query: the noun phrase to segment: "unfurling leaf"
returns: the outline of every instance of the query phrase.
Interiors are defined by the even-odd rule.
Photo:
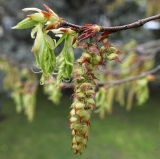
[[[26,29],[34,27],[37,23],[37,22],[28,17],[28,18],[25,19],[18,23],[16,26],[12,27],[12,29]]]
[[[57,57],[59,65],[59,70],[57,79],[57,83],[60,83],[63,79],[67,79],[71,78],[73,68],[74,60],[74,54],[72,45],[73,37],[72,35],[66,35],[64,40],[65,40],[63,49],[62,50],[62,51],[58,57]]]
[[[36,59],[36,63],[38,67],[42,70],[42,74],[41,83],[44,84],[45,80],[50,78],[49,77],[51,76],[56,64],[56,58],[54,52],[54,48],[55,44],[51,37],[44,32],[43,33],[42,25],[38,25],[37,28],[38,29],[33,30],[32,36],[34,35],[37,30],[37,35],[32,50],[34,54]]]

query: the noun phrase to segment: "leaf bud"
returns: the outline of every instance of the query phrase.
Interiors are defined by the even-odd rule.
[[[47,20],[43,14],[41,13],[35,13],[28,16],[28,17],[32,19],[34,21],[42,23],[46,22]]]

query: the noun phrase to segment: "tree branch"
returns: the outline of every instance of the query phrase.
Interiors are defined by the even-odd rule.
[[[110,87],[123,84],[129,82],[133,81],[138,80],[152,74],[154,74],[160,71],[160,65],[158,65],[158,66],[149,71],[144,72],[139,75],[135,76],[134,76],[120,80],[110,81],[103,83],[100,84],[105,85],[106,85],[108,89],[108,87]]]
[[[137,28],[144,25],[146,23],[150,21],[160,19],[160,14],[157,14],[157,15],[142,19],[139,20],[135,22],[128,24],[120,26],[106,27],[101,26],[101,28],[99,32],[107,32],[107,31],[112,33],[124,30],[132,29],[133,28]],[[75,29],[76,31],[80,32],[83,26],[78,25],[70,23],[66,21],[64,21],[61,26],[64,27],[71,27]]]
[[[98,82],[97,85],[99,87],[105,86],[107,88],[112,87],[123,84],[137,80],[138,80],[152,74],[155,74],[160,71],[160,65],[158,65],[158,66],[154,68],[149,71],[144,72],[139,75],[130,77],[128,78],[118,80],[105,82]],[[63,88],[70,88],[74,87],[74,84],[72,83],[62,83],[61,86]]]

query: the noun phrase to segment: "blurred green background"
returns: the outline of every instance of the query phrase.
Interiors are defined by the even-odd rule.
[[[64,159],[107,159],[105,158],[114,159],[157,159],[160,154],[160,120],[159,116],[160,112],[159,101],[159,96],[150,98],[147,104],[142,107],[135,107],[131,112],[127,113],[123,107],[115,107],[113,114],[102,120],[99,119],[98,115],[94,114],[92,120],[91,129],[88,146],[84,153],[80,156],[73,155],[70,145],[71,139],[68,121],[69,107],[71,101],[69,96],[65,96],[59,106],[55,106],[46,99],[47,99],[43,94],[39,93],[38,96],[37,111],[33,123],[29,123],[23,115],[17,115],[15,111],[15,106],[11,100],[3,96],[0,98],[4,103],[3,114],[4,118],[0,122],[0,158],[3,159]]]

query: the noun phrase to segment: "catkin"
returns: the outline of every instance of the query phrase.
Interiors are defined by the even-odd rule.
[[[75,154],[81,154],[82,152],[85,148],[87,144],[89,132],[91,113],[95,107],[95,81],[94,70],[96,65],[95,62],[96,59],[88,52],[85,52],[78,61],[78,65],[75,69],[74,74],[75,85],[74,96],[74,101],[72,105],[71,104],[70,121],[70,126],[72,133],[72,148]]]

